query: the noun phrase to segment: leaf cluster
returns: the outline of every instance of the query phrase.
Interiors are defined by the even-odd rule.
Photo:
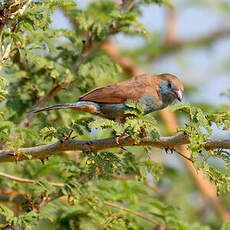
[[[211,111],[206,113],[198,107],[192,106],[188,104],[178,104],[171,107],[172,111],[180,110],[186,113],[189,118],[189,122],[185,128],[180,128],[179,131],[182,131],[188,134],[190,142],[189,147],[192,153],[191,157],[193,160],[195,165],[198,170],[202,168],[212,183],[214,183],[216,187],[218,195],[223,194],[230,191],[230,186],[229,173],[220,171],[214,168],[208,164],[208,160],[212,158],[218,158],[224,161],[226,169],[230,168],[229,167],[229,153],[222,149],[218,149],[214,151],[210,150],[211,151],[205,151],[205,145],[207,137],[211,136],[213,129],[211,124],[215,124],[221,129],[228,129],[229,117],[230,114],[229,111],[220,111],[215,113]]]

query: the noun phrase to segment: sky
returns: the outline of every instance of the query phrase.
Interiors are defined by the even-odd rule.
[[[230,67],[223,71],[221,66],[223,65],[227,66],[230,52],[230,38],[220,39],[213,43],[210,47],[203,49],[184,50],[176,54],[165,57],[153,62],[150,71],[153,73],[159,73],[168,72],[179,76],[183,82],[193,85],[198,88],[199,91],[191,97],[189,97],[190,102],[205,102],[217,106],[224,103],[229,103],[229,98],[220,95],[220,93],[230,88]],[[216,10],[211,7],[215,4],[215,0],[209,0],[210,8],[194,5],[181,6],[181,4],[175,3],[175,8],[177,15],[177,23],[178,39],[188,39],[195,38],[225,27],[230,27],[230,24],[227,19],[228,14],[221,14]],[[146,27],[149,32],[156,31],[160,32],[164,34],[165,26],[165,8],[154,4],[142,7],[143,14],[140,18],[140,20]],[[145,41],[138,37],[130,37],[126,35],[120,34],[113,37],[114,42],[121,48],[132,49],[132,47],[140,46]],[[57,10],[53,17],[53,22],[52,26],[56,28],[70,28],[70,25],[61,12]],[[77,0],[78,8],[84,8],[90,0]]]

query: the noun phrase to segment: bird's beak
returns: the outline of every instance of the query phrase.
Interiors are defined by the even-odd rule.
[[[183,95],[183,94],[182,90],[178,90],[176,91],[175,92],[176,97],[181,103]]]

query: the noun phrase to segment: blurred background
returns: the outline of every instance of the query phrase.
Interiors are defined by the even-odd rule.
[[[82,125],[92,120],[87,120],[78,126],[77,122],[87,117],[84,113],[68,111],[53,111],[35,116],[28,112],[42,101],[42,106],[73,102],[82,94],[96,87],[127,79],[141,73],[170,73],[179,77],[184,84],[185,89],[183,101],[200,107],[205,111],[229,109],[230,95],[230,0],[183,0],[129,1],[138,4],[133,10],[149,33],[145,36],[137,31],[116,32],[103,35],[103,29],[107,29],[111,20],[118,20],[119,16],[112,18],[113,10],[117,14],[121,0],[76,0],[77,8],[73,9],[60,5],[54,10],[51,3],[63,1],[34,0],[34,9],[38,8],[36,18],[31,10],[27,15],[30,26],[24,24],[23,17],[21,40],[26,41],[20,43],[16,36],[13,56],[3,67],[2,74],[10,83],[7,99],[0,104],[2,110],[6,118],[3,125],[11,127],[6,135],[12,144],[1,141],[0,147],[14,149],[52,143],[63,138],[63,135],[74,129],[78,140],[102,139],[114,135],[111,131],[98,129],[91,132]],[[14,204],[12,198],[6,198],[5,190],[10,190],[14,197],[21,195],[32,201],[39,198],[44,194],[48,195],[62,191],[69,199],[56,199],[40,209],[41,218],[37,220],[39,224],[31,226],[33,230],[79,229],[123,230],[127,225],[129,230],[165,230],[168,225],[170,230],[230,230],[226,223],[230,221],[230,196],[229,191],[218,197],[215,188],[207,178],[202,171],[197,171],[192,163],[176,153],[168,153],[158,148],[148,149],[136,146],[104,152],[105,160],[111,164],[105,177],[98,168],[91,155],[85,155],[77,151],[51,157],[45,163],[35,160],[0,164],[0,171],[38,181],[34,183],[18,183],[5,178],[0,178],[0,200],[9,201],[8,207],[27,221],[27,215],[31,210],[25,209],[21,203]],[[163,137],[175,134],[178,127],[183,127],[188,120],[181,112],[173,113],[168,109],[154,114]],[[225,184],[221,184],[225,175],[229,179],[230,172],[226,168],[223,160],[213,157],[208,160],[209,164],[225,174],[219,174],[221,185],[226,191]],[[92,30],[97,39],[93,40],[94,44],[87,51],[85,60],[79,62],[85,47],[84,39],[89,39]],[[229,130],[221,130],[213,124],[214,136],[230,136]],[[182,146],[178,151],[190,158],[190,153],[186,146]],[[48,182],[54,181],[65,184],[60,188],[52,187]],[[71,183],[77,183],[73,190],[69,189]],[[52,22],[50,26],[48,15],[51,11]],[[50,133],[41,132],[50,127]],[[133,216],[133,210],[142,214]],[[46,3],[51,8],[46,11],[45,10]],[[86,178],[79,182],[83,174]],[[124,211],[123,207],[129,208],[128,212]],[[131,24],[136,23],[133,16]],[[7,30],[5,37],[9,40]],[[145,160],[149,165],[143,166]],[[88,164],[89,158],[93,166]],[[80,65],[73,69],[76,63]],[[147,182],[144,176],[147,173]],[[124,25],[123,31],[127,30]]]

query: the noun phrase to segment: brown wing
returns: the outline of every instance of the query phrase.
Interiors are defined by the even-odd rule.
[[[153,93],[156,94],[156,85],[154,88],[154,77],[150,75],[140,75],[136,77],[134,77],[126,81],[115,83],[104,87],[100,87],[93,90],[83,95],[79,98],[79,101],[90,101],[94,102],[111,103],[122,103],[128,100],[128,99],[136,101],[138,101],[140,98],[142,96],[149,93]]]

